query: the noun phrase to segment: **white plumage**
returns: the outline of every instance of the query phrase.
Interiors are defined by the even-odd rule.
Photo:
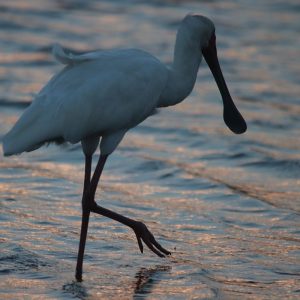
[[[147,52],[135,49],[102,51],[96,51],[78,55],[73,53],[68,54],[58,45],[54,45],[53,52],[54,56],[58,61],[66,66],[46,84],[12,129],[3,139],[3,149],[6,156],[37,149],[45,143],[55,141],[66,141],[72,143],[81,142],[85,158],[85,170],[84,189],[82,201],[82,223],[76,270],[76,280],[82,280],[82,266],[90,212],[97,213],[120,222],[133,229],[138,241],[139,249],[143,252],[142,240],[149,249],[159,256],[172,254],[162,247],[143,223],[134,220],[123,216],[99,206],[94,199],[97,186],[108,155],[113,152],[129,129],[137,125],[153,113],[157,107],[163,107],[177,104],[187,97],[194,87],[199,66],[203,55],[213,74],[222,96],[224,107],[223,117],[226,124],[234,133],[242,133],[246,131],[246,123],[235,106],[229,93],[218,62],[217,55],[214,24],[204,16],[188,15],[183,19],[177,34],[173,64],[169,68]],[[100,147],[101,155],[91,179],[92,156],[98,145],[101,137]]]
[[[76,143],[89,137],[103,136],[103,153],[111,153],[126,131],[141,122],[152,113],[158,102],[159,97],[168,76],[166,67],[151,55],[139,50],[118,50],[93,52],[80,55],[66,55],[57,44],[54,49],[54,56],[61,62],[67,65],[62,71],[51,79],[46,86],[42,89],[14,127],[4,138],[3,143],[5,155],[9,155],[34,150],[46,142],[60,139],[72,143]],[[111,136],[118,141],[111,141],[111,145],[106,139],[112,140]]]
[[[204,47],[208,46],[209,40],[214,32],[214,24],[206,17],[188,15],[183,21],[178,32],[175,48],[173,65],[169,69],[152,55],[144,51],[135,49],[120,50],[98,51],[81,54],[67,54],[57,43],[53,48],[53,55],[61,63],[66,65],[64,69],[52,78],[40,92],[10,132],[4,137],[3,142],[4,155],[10,155],[37,149],[46,142],[58,140],[74,143],[87,140],[95,142],[101,136],[101,154],[111,154],[123,137],[127,130],[135,126],[152,114],[156,107],[173,105],[183,100],[192,90],[196,80],[197,73],[202,57],[201,52]],[[221,93],[224,88],[219,86]]]

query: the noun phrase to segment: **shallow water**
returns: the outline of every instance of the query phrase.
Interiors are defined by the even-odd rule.
[[[6,158],[0,152],[0,248],[0,299],[143,299],[300,299],[300,233],[299,229],[300,197],[300,114],[299,97],[300,91],[299,38],[300,25],[299,20],[300,6],[297,0],[255,1],[88,1],[6,1],[0,4],[0,139],[4,135],[24,110],[34,95],[61,66],[51,58],[51,44],[58,42],[70,49],[80,51],[118,47],[135,47],[147,50],[167,63],[171,62],[175,35],[179,20],[189,11],[208,15],[215,21],[220,61],[231,92],[248,123],[248,132],[240,137],[232,135],[223,123],[220,95],[207,66],[202,64],[194,91],[187,100],[175,107],[162,110],[128,133],[116,152],[109,158],[97,196],[101,205],[145,222],[161,243],[172,252],[172,258],[160,259],[147,250],[141,255],[132,232],[118,223],[94,215],[91,219],[84,268],[84,282],[76,283],[74,278],[81,214],[80,204],[84,163],[80,145],[47,146],[34,152]]]

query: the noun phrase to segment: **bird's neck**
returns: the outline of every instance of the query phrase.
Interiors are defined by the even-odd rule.
[[[162,107],[174,105],[184,100],[191,92],[194,86],[197,76],[197,74],[201,60],[202,60],[202,54],[198,45],[194,45],[185,40],[185,36],[178,33],[175,46],[173,63],[169,70],[169,75],[167,83],[165,88],[160,98],[158,107]]]

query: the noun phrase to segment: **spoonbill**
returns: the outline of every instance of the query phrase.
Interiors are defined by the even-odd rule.
[[[100,206],[95,202],[95,192],[107,158],[116,148],[128,130],[136,126],[154,113],[157,108],[175,105],[184,100],[193,89],[202,57],[205,59],[214,77],[221,94],[223,102],[223,117],[226,124],[234,133],[239,134],[246,132],[247,125],[231,98],[218,61],[216,45],[215,27],[212,21],[205,16],[188,14],[181,22],[176,37],[173,64],[168,67],[146,51],[135,49],[111,50],[89,52],[82,54],[68,53],[58,44],[53,47],[54,58],[66,66],[51,79],[42,89],[10,131],[3,137],[3,151],[5,156],[36,150],[46,143],[53,142],[67,142],[74,143],[81,142],[82,148],[85,158],[85,170],[82,200],[82,222],[75,277],[78,281],[82,281],[82,267],[90,213],[99,214],[119,222],[131,228],[135,233],[140,251],[143,252],[143,243],[158,256],[162,257],[172,254],[159,244],[144,223],[129,218]],[[100,156],[92,177],[91,175],[92,157],[97,148],[100,142]]]

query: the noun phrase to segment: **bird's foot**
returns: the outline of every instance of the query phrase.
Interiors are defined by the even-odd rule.
[[[160,257],[165,257],[165,255],[171,255],[171,252],[170,252],[162,247],[155,239],[153,235],[148,229],[145,224],[141,222],[135,221],[133,226],[132,227],[136,235],[137,240],[141,253],[143,253],[143,246],[142,241],[147,245],[150,250]]]

